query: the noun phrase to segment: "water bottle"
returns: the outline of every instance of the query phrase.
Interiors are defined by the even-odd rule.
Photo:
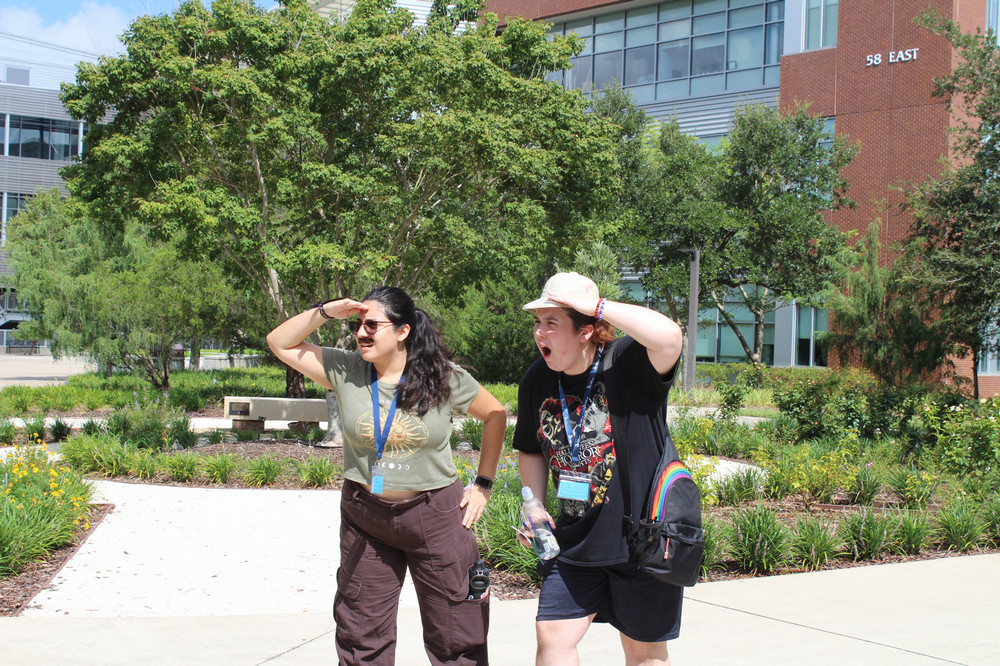
[[[521,509],[522,517],[524,524],[531,533],[531,543],[539,558],[543,560],[548,560],[558,556],[560,548],[553,534],[548,522],[547,513],[544,506],[540,500],[535,498],[530,487],[524,486],[522,490],[523,503]]]

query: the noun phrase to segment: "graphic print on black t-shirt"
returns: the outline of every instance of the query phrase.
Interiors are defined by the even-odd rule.
[[[539,411],[539,428],[538,437],[543,453],[549,461],[553,482],[558,484],[560,470],[590,473],[591,500],[587,502],[575,500],[560,500],[561,512],[565,518],[576,519],[582,516],[588,508],[603,503],[611,480],[615,454],[604,382],[598,380],[593,386],[580,441],[579,458],[577,464],[573,464],[569,442],[566,435],[561,403],[556,397],[544,400]],[[570,427],[575,427],[579,420],[581,409],[581,397],[574,392],[565,396],[572,423]],[[563,385],[569,391],[570,387]]]

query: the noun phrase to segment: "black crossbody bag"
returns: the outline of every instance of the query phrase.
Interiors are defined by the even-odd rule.
[[[678,451],[668,435],[665,439],[665,446],[651,484],[645,494],[645,504],[638,518],[632,507],[626,428],[622,418],[612,415],[612,428],[624,502],[623,530],[629,548],[630,560],[640,570],[656,579],[679,586],[693,586],[698,579],[705,542],[702,528],[700,493],[690,473],[680,461]]]

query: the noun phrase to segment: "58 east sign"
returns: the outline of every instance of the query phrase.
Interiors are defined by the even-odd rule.
[[[908,49],[888,52],[887,57],[884,58],[882,53],[870,54],[866,56],[866,67],[878,66],[884,62],[891,64],[909,61],[917,59],[919,48]]]

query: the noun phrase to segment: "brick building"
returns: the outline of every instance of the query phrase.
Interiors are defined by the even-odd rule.
[[[725,135],[738,105],[757,102],[791,108],[797,103],[810,103],[810,112],[825,118],[830,130],[860,144],[860,154],[844,173],[851,184],[848,195],[858,203],[857,209],[836,211],[831,218],[841,230],[865,230],[876,216],[884,219],[883,242],[894,242],[906,236],[910,220],[894,206],[904,195],[896,188],[939,174],[942,158],[950,158],[947,130],[953,122],[943,100],[932,96],[933,78],[951,71],[957,57],[946,41],[915,25],[914,18],[929,7],[958,22],[966,32],[997,25],[998,0],[727,0],[676,0],[654,3],[647,0],[488,0],[487,9],[498,14],[503,22],[518,15],[547,22],[556,34],[577,33],[587,44],[570,69],[551,78],[588,94],[613,80],[619,81],[651,117],[676,117],[683,129],[712,144]],[[814,338],[827,326],[826,312],[791,304],[777,310],[765,329],[765,358],[775,365],[822,365],[826,361]],[[698,357],[703,360],[730,361],[742,356],[742,350],[724,324],[699,330]],[[982,361],[980,386],[983,396],[1000,393],[1000,360],[995,355]],[[971,360],[956,360],[960,373],[971,376]]]

